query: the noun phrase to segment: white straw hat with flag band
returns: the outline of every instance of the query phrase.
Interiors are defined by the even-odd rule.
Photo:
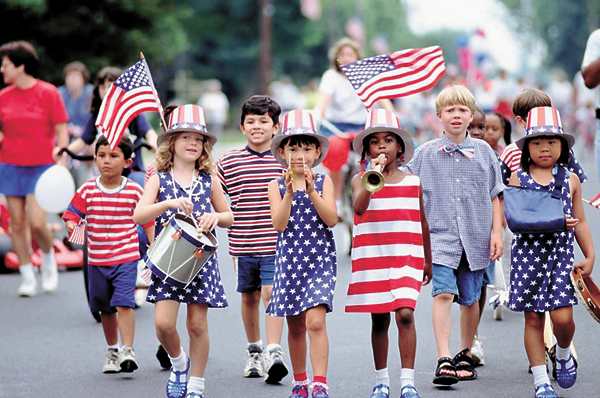
[[[522,151],[526,140],[540,136],[557,136],[563,138],[567,143],[570,150],[574,143],[575,139],[573,135],[564,132],[562,127],[560,115],[557,109],[550,107],[537,107],[530,110],[528,114],[526,133],[526,135],[515,142],[517,146]]]
[[[187,104],[175,108],[170,115],[168,122],[168,130],[157,137],[157,146],[160,146],[165,139],[173,134],[185,132],[195,132],[204,135],[209,142],[214,146],[217,141],[217,137],[213,134],[207,131],[203,110],[200,106],[193,104]]]
[[[321,148],[321,155],[313,162],[313,167],[319,164],[325,157],[329,147],[329,143],[327,138],[317,132],[315,126],[312,115],[309,110],[292,110],[285,114],[282,119],[281,128],[281,132],[275,136],[271,142],[270,148],[272,153],[278,162],[284,166],[288,166],[287,161],[280,156],[277,150],[280,146],[282,141],[289,137],[303,135],[313,137],[318,140]]]
[[[401,128],[399,119],[396,115],[389,111],[384,109],[376,109],[369,112],[365,125],[365,129],[354,138],[353,145],[354,150],[360,155],[362,156],[364,138],[371,134],[382,132],[390,132],[398,136],[403,141],[404,147],[404,158],[403,163],[408,163],[414,154],[414,145],[412,135]],[[365,156],[369,157],[368,152]]]

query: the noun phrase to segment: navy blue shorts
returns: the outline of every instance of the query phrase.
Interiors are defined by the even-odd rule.
[[[490,261],[490,265],[489,267],[485,269],[485,272],[483,278],[483,286],[493,285],[495,280],[495,266],[496,260],[492,260]]]
[[[34,193],[36,184],[39,178],[52,164],[37,166],[23,166],[0,163],[0,192],[6,196],[15,197],[25,197],[30,194]]]
[[[483,282],[484,269],[476,271],[471,271],[464,251],[457,270],[443,265],[433,264],[432,293],[432,297],[444,293],[450,293],[455,296],[454,301],[461,305],[470,306],[480,299]]]
[[[237,292],[244,293],[251,293],[260,290],[262,285],[273,285],[275,262],[275,256],[265,256],[263,257],[238,257],[237,262]]]
[[[134,291],[136,286],[137,270],[137,261],[134,261],[112,266],[89,266],[89,286],[90,306],[91,312],[101,312],[106,314],[115,313],[117,307],[124,307],[135,308],[135,304]]]

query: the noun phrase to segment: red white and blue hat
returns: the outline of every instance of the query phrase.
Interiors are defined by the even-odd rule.
[[[307,110],[291,110],[283,116],[281,132],[275,136],[271,142],[270,148],[277,161],[284,166],[288,166],[287,161],[281,157],[277,151],[282,141],[287,138],[292,136],[299,135],[311,136],[317,139],[321,148],[321,156],[313,162],[313,167],[321,163],[328,151],[329,143],[326,137],[318,133],[317,133],[311,112]]]
[[[528,114],[526,133],[526,135],[515,142],[517,146],[522,151],[526,140],[538,136],[550,136],[555,135],[563,138],[567,142],[569,149],[573,146],[575,139],[573,135],[564,132],[562,126],[559,112],[557,109],[550,107],[537,107],[530,110]]]
[[[163,141],[172,134],[184,132],[196,132],[204,135],[213,147],[217,140],[215,135],[207,131],[203,110],[200,106],[193,104],[187,104],[175,108],[170,115],[167,123],[169,127],[167,131],[159,135],[157,139],[157,146],[160,146]]]
[[[362,155],[364,138],[371,134],[379,132],[391,132],[397,135],[404,143],[404,163],[409,162],[414,153],[414,145],[412,136],[406,131],[401,128],[399,119],[395,114],[390,111],[383,109],[376,109],[369,112],[365,125],[365,129],[356,136],[353,142],[353,148],[358,154]]]

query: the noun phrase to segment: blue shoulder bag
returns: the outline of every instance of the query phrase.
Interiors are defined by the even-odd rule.
[[[503,192],[505,215],[509,229],[514,233],[537,233],[566,231],[566,220],[561,197],[562,185],[556,185],[553,191],[532,189],[514,186],[509,186],[505,188]]]

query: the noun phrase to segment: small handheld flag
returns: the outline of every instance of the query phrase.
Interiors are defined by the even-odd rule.
[[[598,194],[593,200],[589,201],[588,201],[584,199],[584,201],[597,208],[600,209],[600,194]]]
[[[71,233],[68,239],[69,242],[75,244],[79,245],[83,245],[85,242],[85,232],[86,224],[84,220],[81,220],[74,228]]]

